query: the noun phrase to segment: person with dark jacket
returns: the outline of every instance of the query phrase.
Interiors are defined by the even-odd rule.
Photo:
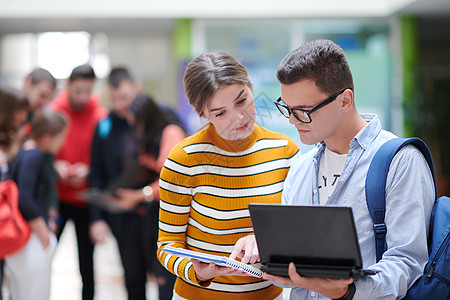
[[[56,176],[52,161],[53,156],[63,144],[67,133],[67,121],[60,113],[44,109],[36,114],[32,120],[30,137],[24,144],[12,163],[11,172],[11,178],[16,182],[19,193],[19,210],[31,229],[31,234],[25,246],[16,252],[6,257],[6,273],[12,299],[24,300],[28,299],[47,300],[50,295],[51,269],[52,260],[56,245],[56,236],[57,201],[55,193]]]
[[[91,191],[97,191],[105,196],[103,201],[94,198],[90,209],[92,221],[90,229],[91,235],[95,243],[104,241],[108,231],[108,224],[117,242],[124,271],[125,283],[129,299],[138,300],[146,298],[146,290],[147,274],[155,274],[159,286],[159,299],[171,299],[173,286],[175,277],[163,269],[156,260],[156,242],[158,213],[159,207],[157,201],[152,201],[148,196],[151,183],[157,182],[155,190],[158,190],[158,173],[139,162],[139,141],[134,125],[135,119],[130,110],[130,106],[135,98],[144,97],[140,93],[140,87],[134,80],[127,68],[117,67],[112,69],[108,78],[109,91],[112,108],[108,116],[100,121],[95,132],[92,145],[89,181]]]

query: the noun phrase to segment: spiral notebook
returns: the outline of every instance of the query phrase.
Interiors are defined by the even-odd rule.
[[[231,267],[237,269],[241,269],[255,277],[260,278],[262,277],[262,271],[256,268],[251,265],[247,264],[228,258],[228,257],[209,254],[190,250],[185,249],[180,247],[176,247],[166,246],[162,250],[168,253],[185,258],[189,259],[193,258],[206,263],[214,263],[221,266]]]

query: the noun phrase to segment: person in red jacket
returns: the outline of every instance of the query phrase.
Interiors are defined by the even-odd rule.
[[[66,90],[62,91],[50,104],[50,108],[64,114],[69,121],[69,125],[66,142],[56,156],[55,165],[58,175],[58,195],[60,203],[60,210],[61,222],[57,236],[59,239],[66,223],[70,219],[74,222],[77,239],[79,259],[79,266],[83,284],[82,295],[82,300],[92,300],[94,295],[93,250],[94,246],[89,236],[89,226],[90,220],[88,206],[85,200],[81,196],[87,187],[87,176],[89,172],[91,145],[95,128],[99,120],[107,115],[107,110],[101,105],[98,97],[92,94],[96,76],[91,66],[86,64],[74,68],[67,82]]]

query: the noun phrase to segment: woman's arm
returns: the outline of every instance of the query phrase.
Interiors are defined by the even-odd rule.
[[[185,132],[177,125],[172,124],[165,127],[161,137],[159,157],[156,159],[152,156],[145,154],[140,155],[139,162],[143,165],[159,174],[163,167],[164,163],[173,147],[184,139],[186,136]],[[146,187],[147,191],[143,189],[131,190],[133,189],[117,189],[116,191],[118,199],[111,198],[113,202],[124,210],[129,210],[133,208],[138,204],[145,201],[160,200],[159,185],[159,181],[156,179]],[[151,192],[148,192],[149,188]]]
[[[186,137],[186,133],[178,126],[174,124],[170,124],[164,128],[161,137],[159,157],[155,159],[155,158],[149,155],[141,155],[139,159],[141,163],[150,169],[156,172],[156,173],[160,173],[163,167],[164,163],[173,147],[180,142]]]

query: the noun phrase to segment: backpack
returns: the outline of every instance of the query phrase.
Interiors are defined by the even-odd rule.
[[[16,183],[12,180],[8,180],[0,182],[0,259],[2,259],[6,256],[10,255],[22,248],[28,241],[30,234],[30,228],[19,210],[18,203],[18,189]]]
[[[450,198],[443,196],[435,200],[430,221],[430,230],[428,240],[428,244],[429,260],[424,269],[423,275],[416,281],[408,291],[404,299],[449,299],[450,295],[450,249],[449,245],[450,237]],[[374,223],[377,262],[381,259],[382,255],[386,248],[386,241],[385,237],[388,229],[384,221],[385,215],[385,188],[387,175],[391,161],[395,154],[403,147],[410,144],[418,148],[424,156],[430,168],[433,178],[436,191],[436,184],[433,163],[429,149],[423,141],[417,138],[394,138],[382,145],[373,158],[368,171],[366,179],[366,197],[370,214]]]

